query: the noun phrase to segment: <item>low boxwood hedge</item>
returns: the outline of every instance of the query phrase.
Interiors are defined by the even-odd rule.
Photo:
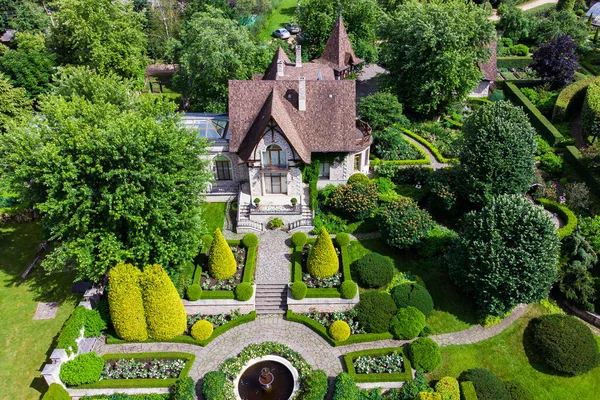
[[[558,96],[553,110],[552,119],[552,123],[560,123],[567,117],[572,116],[575,112],[579,112],[581,110],[587,89],[589,85],[593,80],[593,78],[574,82],[563,89]]]
[[[476,368],[465,371],[461,374],[460,379],[463,381],[471,381],[474,387],[476,394],[476,399],[481,400],[510,400],[509,396],[503,381],[490,370],[483,368]]]
[[[438,162],[443,163],[451,163],[455,164],[458,163],[458,159],[451,159],[444,157],[438,149],[432,144],[428,141],[422,137],[411,131],[405,128],[401,128],[401,131],[408,136],[412,138],[423,145],[434,155]]]
[[[460,400],[478,400],[478,399],[473,383],[470,381],[462,381],[464,382],[460,382],[460,391],[462,395]]]
[[[565,224],[564,226],[557,231],[558,235],[561,240],[566,237],[571,235],[577,226],[578,222],[578,218],[567,206],[548,199],[541,198],[537,200],[545,209],[551,212],[556,213],[559,217]]]
[[[518,69],[524,69],[528,67],[533,61],[532,57],[528,56],[508,56],[504,57],[497,57],[497,68]]]
[[[410,361],[403,352],[401,348],[383,348],[379,349],[374,349],[359,351],[348,353],[343,356],[344,363],[347,371],[357,383],[372,382],[392,382],[407,381],[412,379],[412,367]],[[354,361],[359,357],[378,357],[387,355],[400,352],[403,356],[404,366],[404,371],[396,373],[388,373],[377,374],[373,373],[367,374],[361,374],[357,373],[354,367]]]

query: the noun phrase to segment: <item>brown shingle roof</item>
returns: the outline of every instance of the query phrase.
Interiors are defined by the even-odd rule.
[[[253,75],[253,80],[298,80],[299,77],[303,76],[308,80],[317,80],[319,76],[319,71],[322,80],[335,80],[335,75],[333,71],[329,66],[322,64],[310,62],[311,63],[302,63],[302,67],[296,67],[295,63],[292,63],[286,53],[279,47],[272,61],[264,75],[258,74]],[[277,76],[277,64],[279,60],[283,60],[284,64],[284,76]]]
[[[484,80],[487,80],[491,82],[496,81],[497,67],[497,48],[496,50],[497,44],[495,40],[488,46],[491,50],[491,54],[490,58],[488,62],[479,66],[484,76]]]
[[[338,17],[328,40],[323,53],[321,57],[315,61],[319,63],[326,64],[338,72],[345,70],[354,65],[357,65],[365,61],[356,57],[349,39],[343,22],[341,16]]]

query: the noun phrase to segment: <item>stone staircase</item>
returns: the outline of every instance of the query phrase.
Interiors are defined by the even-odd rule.
[[[287,310],[287,283],[256,283],[256,289],[255,306],[257,315],[266,314],[284,314]]]

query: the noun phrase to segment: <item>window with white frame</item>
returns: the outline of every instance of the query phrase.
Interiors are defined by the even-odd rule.
[[[329,179],[330,177],[330,163],[326,162],[322,162],[321,161],[320,166],[319,178],[324,179]]]

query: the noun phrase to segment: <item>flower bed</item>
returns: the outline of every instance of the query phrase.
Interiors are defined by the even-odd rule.
[[[213,278],[209,275],[208,271],[202,271],[200,277],[200,286],[205,291],[215,291],[219,290],[230,291],[234,290],[237,285],[242,282],[242,278],[244,270],[247,250],[245,247],[238,245],[233,245],[229,244],[237,264],[236,272],[232,278],[225,280],[221,280]],[[204,294],[202,298],[205,298]],[[208,262],[208,257],[206,259]]]
[[[409,359],[404,356],[401,348],[385,348],[381,349],[377,349],[360,351],[348,353],[343,356],[344,361],[347,371],[354,378],[355,382],[393,382],[406,381],[413,378],[411,365]],[[400,368],[398,368],[398,362],[400,362]]]
[[[360,356],[354,360],[354,365],[356,373],[361,374],[366,374],[373,373],[377,374],[388,373],[400,373],[404,371],[404,361],[402,355],[398,353],[393,353],[391,354],[377,357],[365,356]]]
[[[365,334],[366,332],[360,325],[357,318],[357,311],[353,308],[349,310],[331,313],[319,312],[314,310],[306,314],[301,314],[316,321],[317,322],[327,328],[331,325],[334,321],[339,320],[345,321],[349,325],[351,330],[351,334]]]
[[[235,310],[228,314],[224,313],[216,315],[202,315],[204,314],[188,315],[187,318],[187,331],[189,332],[194,323],[200,320],[206,320],[210,322],[213,326],[213,328],[217,328],[235,320],[243,316],[242,315],[239,310]]]
[[[185,366],[185,359],[165,359],[139,360],[125,358],[114,361],[106,361],[100,380],[119,379],[135,379],[139,378],[158,379],[177,378]]]

